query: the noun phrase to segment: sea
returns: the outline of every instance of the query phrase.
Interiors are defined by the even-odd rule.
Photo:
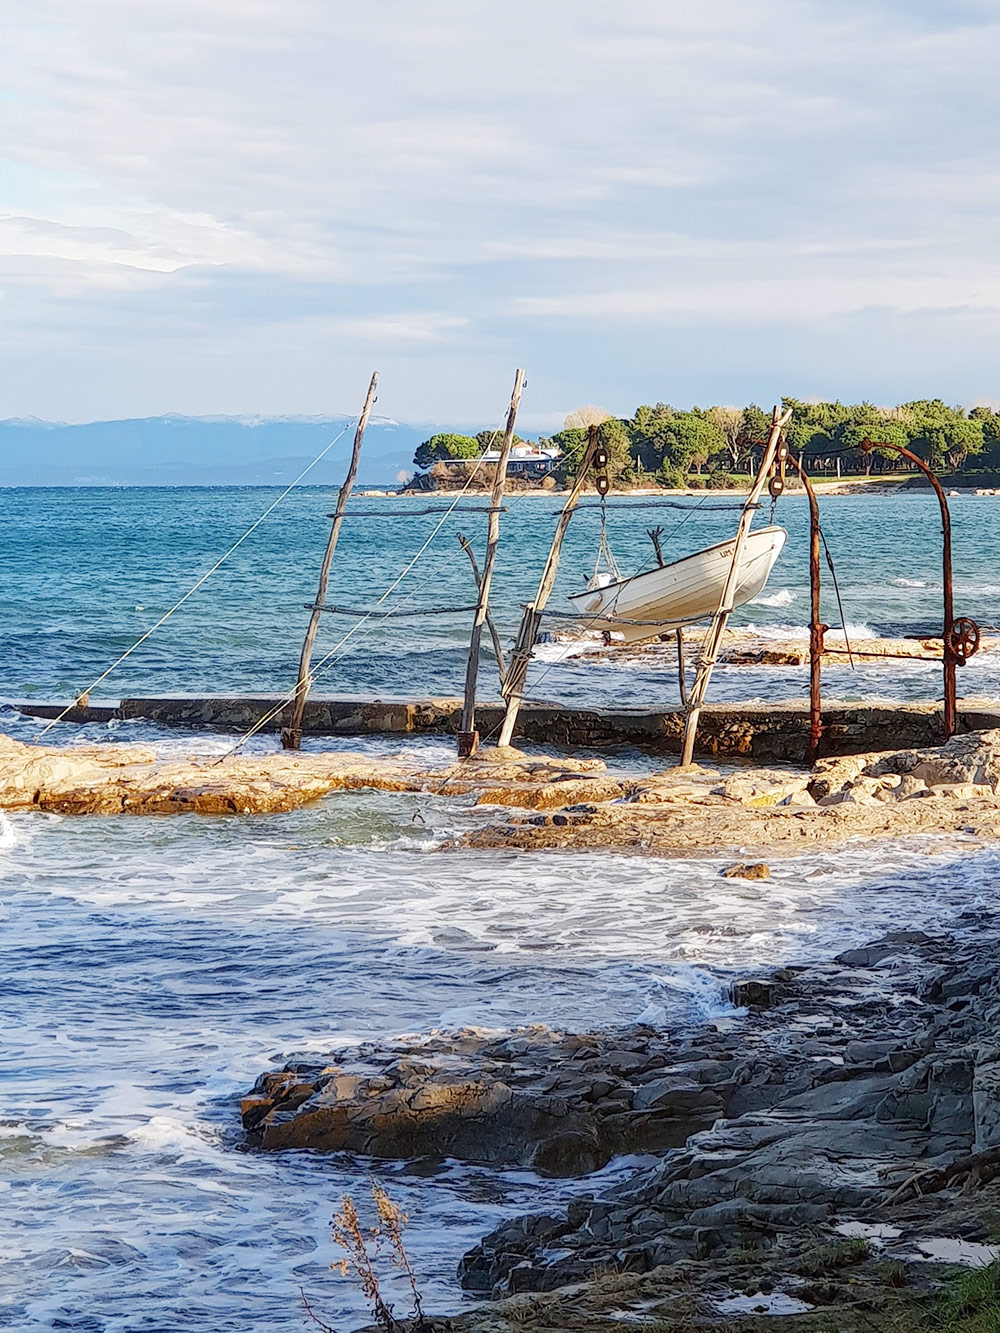
[[[238,1101],[265,1069],[367,1040],[467,1026],[499,1030],[537,1022],[579,1030],[634,1021],[665,1025],[742,1022],[726,996],[734,975],[822,958],[895,927],[949,927],[963,911],[993,910],[999,855],[961,834],[872,848],[816,849],[774,864],[772,881],[722,880],[723,858],[629,858],[605,854],[436,852],[485,813],[460,801],[410,793],[336,793],[306,810],[260,818],[69,818],[24,812],[0,817],[0,1328],[98,1333],[283,1333],[312,1327],[301,1300],[342,1331],[366,1322],[363,1295],[337,1272],[329,1219],[349,1192],[363,1208],[375,1176],[409,1214],[406,1237],[427,1309],[453,1312],[468,1304],[454,1277],[460,1255],[500,1219],[623,1179],[638,1162],[616,1160],[594,1181],[548,1181],[524,1169],[243,1150]],[[279,494],[265,489],[65,489],[0,491],[0,730],[29,741],[43,728],[14,709],[15,700],[67,700],[96,681],[241,538]],[[469,623],[475,585],[457,533],[484,547],[483,500],[448,500],[369,497],[353,501],[334,564],[320,638],[318,691],[386,698],[454,694],[462,688]],[[126,695],[289,690],[336,493],[307,486],[288,495],[151,637],[91,691],[93,703]],[[941,530],[936,501],[922,491],[823,497],[822,522],[840,586],[842,615],[825,565],[824,617],[855,632],[921,636],[941,627]],[[554,702],[632,705],[677,703],[673,656],[601,653],[553,615],[529,678],[529,695]],[[627,573],[651,564],[650,528],[658,527],[668,560],[728,537],[738,516],[723,495],[659,503],[615,498],[605,515],[609,543]],[[1000,497],[954,497],[955,609],[989,628],[1000,623]],[[501,635],[509,641],[540,574],[560,503],[534,493],[508,499],[493,601]],[[775,510],[790,539],[763,594],[735,618],[765,636],[804,636],[808,613],[808,514],[802,497],[789,496]],[[824,671],[827,699],[936,699],[941,691],[940,663],[899,662]],[[236,738],[129,723],[52,728],[47,744],[151,743],[163,754],[223,754]],[[710,698],[803,699],[806,669],[718,667]],[[603,514],[587,506],[572,522],[552,605],[558,611],[593,572]],[[306,745],[445,762],[453,753],[447,737],[310,739]],[[959,672],[961,695],[996,697],[998,656],[984,650]],[[655,768],[664,758],[623,750],[607,754],[610,766]],[[481,691],[495,698],[496,667],[484,652]],[[387,1289],[403,1315],[408,1296],[390,1273]],[[252,753],[276,748],[263,732],[246,743]]]

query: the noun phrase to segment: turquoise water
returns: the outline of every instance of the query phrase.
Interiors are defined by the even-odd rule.
[[[307,1329],[300,1289],[331,1326],[348,1329],[366,1321],[358,1292],[333,1273],[328,1221],[346,1190],[363,1197],[373,1168],[410,1215],[410,1248],[429,1309],[462,1308],[454,1271],[461,1253],[504,1215],[557,1206],[574,1190],[601,1188],[446,1162],[438,1167],[291,1153],[256,1155],[240,1151],[239,1097],[267,1067],[358,1040],[472,1024],[499,1029],[535,1021],[577,1029],[636,1020],[667,1025],[740,1021],[725,998],[733,973],[829,956],[895,926],[934,928],[966,909],[992,910],[999,856],[961,836],[892,848],[812,849],[759,883],[720,878],[724,861],[434,851],[445,838],[490,815],[457,801],[394,793],[337,793],[307,809],[276,817],[71,819],[27,813],[0,818],[0,1327],[26,1333],[294,1333]],[[72,695],[129,645],[261,513],[272,493],[255,490],[3,491],[0,697]],[[279,688],[292,681],[333,494],[315,489],[296,494],[100,693]],[[851,622],[894,631],[929,628],[938,614],[937,512],[925,496],[832,498],[823,505]],[[330,691],[411,694],[459,688],[469,618],[376,626],[323,680]],[[565,645],[546,644],[534,669],[535,692],[553,697],[641,702],[676,698],[672,662],[558,661]],[[429,534],[432,518],[348,527],[336,565],[330,599],[360,606],[379,595]],[[994,570],[1000,500],[955,500],[957,608],[989,622],[1000,615],[1000,571]],[[511,502],[496,603],[506,633],[538,577],[557,505],[534,497]],[[648,562],[646,527],[662,521],[672,556],[725,537],[731,514],[636,511],[614,505],[611,539],[628,569]],[[740,617],[777,634],[802,624],[806,609],[805,506],[793,498],[778,508],[792,538],[761,603]],[[472,584],[453,532],[483,521],[467,515],[447,525],[401,593],[419,606],[468,601]],[[53,730],[54,743],[145,741],[167,752],[223,753],[230,739],[119,723]],[[936,695],[940,668],[906,663],[898,668],[827,672],[828,692]],[[806,679],[800,670],[718,670],[715,695],[802,696]],[[439,762],[453,754],[448,739],[383,737],[310,742]],[[590,571],[597,523],[589,511],[571,531],[557,602]],[[993,654],[982,654],[961,678],[967,692],[995,692]],[[2,729],[31,740],[40,726],[4,709]],[[421,502],[367,500],[358,507],[413,509]],[[336,642],[328,621],[318,655]]]
[[[80,489],[2,491],[0,627],[0,697],[67,697],[87,685],[173,603],[243,532],[277,493],[264,489]],[[286,689],[294,682],[297,658],[335,496],[332,489],[306,488],[292,494],[184,607],[95,692],[95,698],[140,693]],[[933,496],[917,494],[831,497],[822,502],[824,528],[835,557],[848,624],[891,633],[929,631],[940,625],[940,521]],[[319,688],[335,693],[394,694],[453,693],[461,689],[470,615],[369,622],[322,667]],[[427,501],[372,498],[351,502],[360,513],[390,509],[395,519],[352,519],[345,526],[335,561],[329,601],[365,609],[381,597],[434,531],[441,516],[413,516]],[[968,497],[953,499],[956,609],[989,625],[1000,621],[1000,499]],[[652,548],[645,529],[661,523],[668,559],[727,537],[736,514],[709,510],[716,497],[677,508],[629,508],[629,500],[611,501],[609,531],[619,563],[627,573],[649,566]],[[503,518],[502,552],[493,601],[501,632],[512,638],[523,602],[533,594],[560,504],[546,497],[513,497]],[[541,697],[574,701],[671,702],[677,698],[672,665],[590,666],[543,652],[530,686]],[[383,605],[404,610],[468,604],[475,598],[470,568],[454,537],[464,531],[482,547],[485,519],[464,512],[446,519],[422,559]],[[808,617],[807,510],[800,496],[782,500],[776,514],[790,538],[761,600],[737,614],[737,621],[777,632],[803,626]],[[580,588],[593,567],[600,515],[587,509],[571,525],[552,607],[566,609],[565,595]],[[718,671],[713,696],[797,696],[804,686],[804,673]],[[886,692],[886,675],[844,671],[828,675],[828,691],[850,697]],[[935,695],[938,679],[920,668],[902,668],[899,689],[910,696]],[[352,617],[326,616],[322,626],[317,661],[356,623]],[[990,688],[979,663],[961,681],[968,693]],[[832,625],[840,622],[827,577],[824,616]],[[495,675],[486,669],[483,687],[495,693]]]

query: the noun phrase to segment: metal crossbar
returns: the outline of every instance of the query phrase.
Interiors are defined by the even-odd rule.
[[[678,620],[635,620],[618,617],[612,614],[604,614],[599,611],[590,614],[565,612],[558,610],[543,610],[539,614],[543,616],[571,620],[586,621],[595,624],[599,622],[604,623],[638,626],[657,626],[674,627],[678,624]],[[685,620],[683,624],[693,624],[699,622]],[[700,619],[705,620],[710,618],[711,612]]]
[[[691,504],[678,501],[654,499],[609,507],[609,512],[619,513],[648,508],[674,508],[693,512],[726,511],[741,511],[745,508],[759,509],[763,506],[758,503],[748,506],[741,504]],[[576,506],[576,511],[591,510],[601,510],[602,504],[584,503]]]
[[[453,607],[438,607],[416,608],[405,610],[379,611],[332,605],[305,604],[305,609],[350,616],[376,619],[465,613],[477,610],[476,605]]]
[[[507,512],[507,506],[487,508],[476,506],[455,506],[451,507],[427,507],[422,509],[408,510],[366,511],[344,512],[342,518],[361,518],[365,519],[379,517],[404,518],[445,513],[449,514],[458,512],[487,515],[498,513]],[[333,513],[326,516],[333,518]]]

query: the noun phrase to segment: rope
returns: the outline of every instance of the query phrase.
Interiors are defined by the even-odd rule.
[[[87,695],[100,684],[176,612],[221,566],[237,550],[299,483],[323,458],[358,419],[353,418],[344,424],[342,429],[276,498],[212,567],[206,571],[179,600],[151,626],[115,661],[84,690],[55,718],[51,720],[35,739],[35,745],[77,705],[77,700]]]
[[[613,553],[608,542],[607,529],[607,507],[602,498],[601,523],[601,531],[591,583],[595,582],[599,573],[602,559],[615,581],[620,581],[621,574]]]
[[[820,536],[823,543],[826,559],[832,578],[841,621],[841,627],[844,634],[846,649],[852,669],[855,669],[854,658],[848,634],[843,608],[840,591],[832,555],[829,548],[822,528],[819,529]]]

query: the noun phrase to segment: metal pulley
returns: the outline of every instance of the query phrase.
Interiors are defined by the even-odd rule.
[[[598,445],[595,451],[594,456],[593,465],[596,471],[602,472],[607,470],[610,462],[610,458],[608,450],[602,445]]]
[[[948,645],[958,665],[966,665],[968,659],[979,650],[981,636],[979,627],[975,621],[968,617],[961,617],[953,621],[948,641]]]
[[[784,479],[776,473],[769,478],[768,487],[769,493],[773,500],[777,500],[783,493],[785,486]]]
[[[606,473],[601,473],[595,477],[595,486],[598,493],[602,498],[606,497],[610,490],[610,481]]]

